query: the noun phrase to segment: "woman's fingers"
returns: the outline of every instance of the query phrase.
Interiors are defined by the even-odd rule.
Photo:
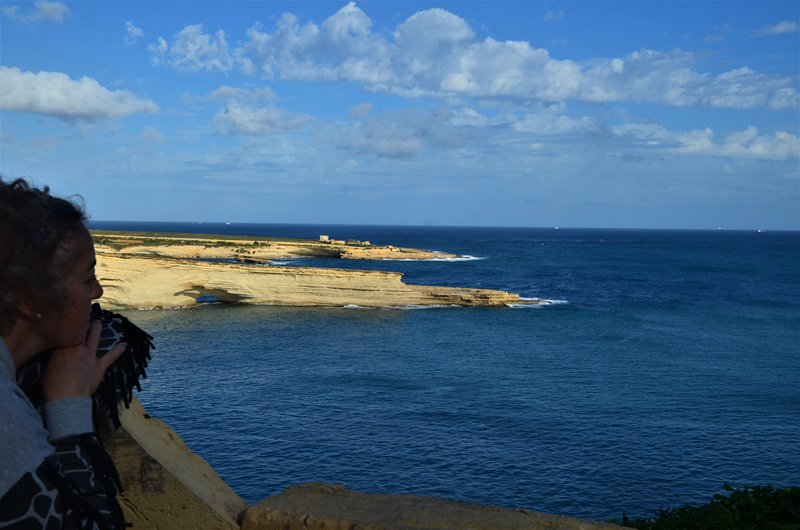
[[[103,374],[124,352],[127,347],[127,344],[123,342],[117,344],[107,353],[102,357],[98,359],[99,363],[101,369]]]
[[[98,359],[96,353],[103,325],[97,321],[92,323],[88,336],[84,345],[58,349],[54,350],[46,368],[42,382],[42,386],[46,401],[71,397],[91,396],[96,390],[106,371],[124,352],[127,347],[127,343],[118,343],[107,353]]]
[[[93,353],[97,350],[102,329],[102,323],[98,320],[94,320],[91,324],[89,332],[85,344],[88,349]]]

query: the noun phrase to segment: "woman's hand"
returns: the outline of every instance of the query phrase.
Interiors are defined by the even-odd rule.
[[[91,325],[85,344],[53,350],[42,379],[42,388],[46,402],[75,397],[90,397],[98,387],[107,368],[121,356],[126,347],[126,343],[120,343],[100,359],[96,355],[102,326],[99,321],[94,321]]]

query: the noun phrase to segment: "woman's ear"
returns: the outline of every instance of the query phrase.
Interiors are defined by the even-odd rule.
[[[22,290],[21,289],[18,293],[19,304],[18,302],[18,313],[24,318],[30,320],[42,320],[42,313],[37,310],[36,305],[33,301],[30,295]]]

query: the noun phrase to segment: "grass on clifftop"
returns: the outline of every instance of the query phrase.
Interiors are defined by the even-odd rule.
[[[233,235],[201,234],[193,233],[161,232],[120,231],[110,230],[90,230],[95,242],[101,242],[110,246],[119,245],[120,238],[132,237],[136,238],[136,244],[156,246],[160,245],[189,244],[201,245],[211,241],[219,242],[223,246],[227,240],[231,246],[233,242],[250,241],[256,243],[280,242],[310,244],[321,244],[318,240],[267,236]]]
[[[728,494],[716,494],[710,503],[700,506],[685,506],[677,508],[660,509],[657,517],[631,519],[624,515],[621,520],[615,520],[610,522],[627,527],[643,530],[781,530],[800,530],[800,487],[781,488],[777,489],[770,486],[752,486],[746,485],[738,490],[726,483],[723,487]]]

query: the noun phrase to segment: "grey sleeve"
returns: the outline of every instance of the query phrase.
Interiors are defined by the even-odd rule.
[[[0,498],[18,480],[27,472],[33,472],[46,457],[53,453],[55,448],[47,441],[48,433],[43,424],[42,419],[15,383],[0,375]]]
[[[78,398],[69,398],[46,403],[43,408],[45,424],[49,433],[48,440],[54,441],[67,436],[93,432],[92,413],[92,399],[88,397],[80,397]]]

